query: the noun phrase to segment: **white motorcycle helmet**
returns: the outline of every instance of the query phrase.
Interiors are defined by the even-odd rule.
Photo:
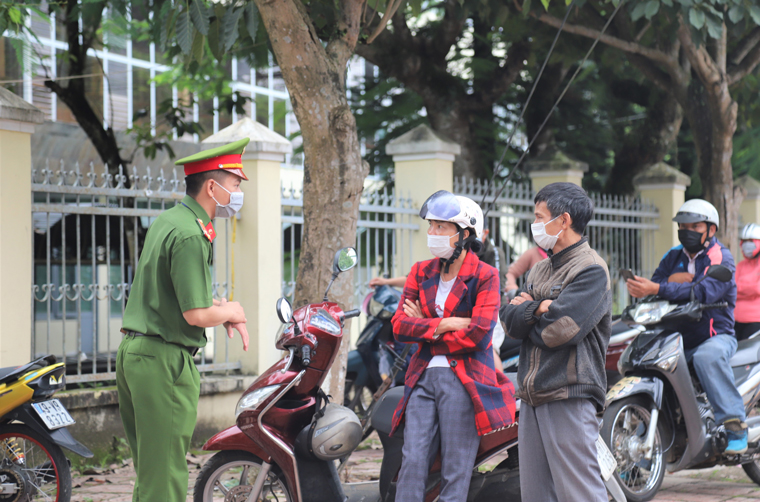
[[[744,226],[741,232],[740,236],[740,240],[744,241],[749,240],[753,240],[760,239],[760,225],[753,223],[751,223]]]
[[[321,460],[330,461],[339,459],[351,452],[361,443],[363,432],[361,422],[353,411],[346,407],[332,403],[329,403],[316,414],[315,419],[302,433],[307,435],[305,439],[305,446],[309,454]]]
[[[710,203],[702,199],[693,199],[684,203],[679,209],[672,221],[679,223],[690,223],[707,222],[715,225],[717,230],[719,227],[719,215],[717,209]]]
[[[442,190],[435,193],[428,198],[423,205],[420,211],[420,217],[427,220],[447,221],[455,224],[463,229],[474,229],[474,237],[478,237],[482,234],[484,223],[483,212],[479,205],[471,199],[463,196],[457,196],[445,190]]]
[[[455,250],[451,257],[444,260],[445,266],[444,271],[448,272],[449,267],[460,255],[466,244],[470,243],[471,249],[477,253],[481,248],[481,243],[476,239],[483,233],[484,219],[482,210],[476,202],[466,197],[455,195],[442,189],[430,196],[424,203],[420,211],[420,217],[426,220],[444,221],[453,223],[462,229],[470,229],[470,235],[465,239],[463,233],[459,232],[459,240],[455,245]]]

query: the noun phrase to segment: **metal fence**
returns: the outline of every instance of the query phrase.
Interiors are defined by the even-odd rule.
[[[659,215],[655,206],[637,197],[609,195],[590,193],[595,206],[595,211],[586,231],[590,244],[608,264],[613,290],[613,313],[619,313],[628,302],[628,295],[624,283],[619,274],[619,269],[631,269],[636,275],[650,277],[656,267],[659,257],[655,256],[654,245],[654,233],[659,227],[655,220]],[[504,250],[507,263],[511,263],[527,250],[535,246],[529,225],[534,221],[534,199],[535,193],[528,183],[509,185],[494,203],[494,198],[500,187],[493,187],[486,198],[487,203],[494,204],[488,215],[486,225],[495,244]],[[480,204],[487,189],[487,181],[458,178],[454,183],[454,192],[459,195],[468,196]]]
[[[120,327],[129,291],[147,229],[161,212],[179,203],[184,195],[184,178],[173,171],[167,176],[162,170],[155,177],[149,168],[133,168],[131,174],[121,170],[113,176],[102,166],[91,166],[84,172],[78,164],[68,170],[65,165],[32,170],[33,223],[32,348],[32,357],[52,353],[66,361],[69,383],[115,379],[115,355],[121,338]],[[197,356],[200,372],[239,369],[241,363],[229,361],[228,337],[214,337],[214,330],[207,330],[208,344]],[[215,299],[226,296],[229,277],[218,278],[214,266],[212,274]],[[217,256],[216,240],[214,246],[214,264],[228,263],[229,256]]]
[[[365,189],[360,202],[360,212],[357,230],[356,248],[360,259],[354,274],[355,289],[354,305],[359,306],[370,290],[369,283],[372,278],[377,276],[394,277],[407,274],[411,267],[412,245],[411,240],[412,232],[419,229],[419,210],[413,208],[411,199],[397,196],[392,189],[386,187],[377,189]],[[282,187],[282,219],[284,231],[282,261],[283,277],[282,294],[292,300],[295,287],[303,223],[303,201],[301,188]],[[365,321],[362,316],[359,322],[360,330]]]

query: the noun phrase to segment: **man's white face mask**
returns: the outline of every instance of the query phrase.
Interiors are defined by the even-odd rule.
[[[216,199],[212,197],[216,204],[215,217],[224,218],[228,218],[234,216],[242,208],[244,200],[244,192],[231,192],[218,183],[215,185],[230,194],[230,202],[225,205],[221,205]]]
[[[531,224],[531,230],[535,241],[537,245],[545,250],[551,250],[556,244],[559,236],[562,232],[562,230],[553,236],[546,233],[546,226],[560,217],[558,216],[546,223],[540,222]]]

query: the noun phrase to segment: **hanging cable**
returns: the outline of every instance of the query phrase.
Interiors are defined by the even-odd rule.
[[[551,45],[543,63],[526,100],[517,121],[514,125],[511,133],[506,142],[506,145],[500,158],[496,165],[492,176],[487,187],[483,198],[481,202],[482,207],[495,179],[496,174],[501,166],[514,136],[523,119],[524,115],[536,89],[555,47],[559,37],[561,34],[574,4],[576,0],[572,0],[572,2],[567,8],[566,13]],[[483,217],[487,214],[488,209],[487,207]]]
[[[513,175],[517,170],[544,128],[575,79],[579,73],[611,23],[617,13],[625,2],[625,0],[621,0],[620,2],[594,41],[581,62],[536,132],[533,138],[505,179],[500,189],[494,197],[492,202],[484,209],[484,219],[490,210],[491,206],[496,204],[496,200],[500,197]],[[494,181],[506,152],[509,148],[510,143],[508,141],[501,159],[497,165],[481,202],[481,207],[485,202]],[[560,27],[561,33],[567,19],[567,14]],[[545,66],[548,59],[548,55],[544,65]],[[568,10],[572,7],[572,3]]]

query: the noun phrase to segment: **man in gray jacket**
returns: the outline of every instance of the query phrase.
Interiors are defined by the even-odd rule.
[[[518,371],[519,391],[515,394],[522,399],[519,423],[520,462],[522,499],[528,502],[574,501],[583,502],[604,502],[608,500],[596,456],[595,441],[599,433],[596,413],[603,410],[606,388],[605,355],[610,336],[611,314],[611,293],[607,265],[589,245],[583,234],[594,210],[593,203],[582,188],[570,183],[553,183],[540,190],[535,198],[535,222],[531,228],[536,244],[548,251],[549,257],[535,265],[528,277],[524,292],[501,309],[500,316],[509,337],[522,340]]]

